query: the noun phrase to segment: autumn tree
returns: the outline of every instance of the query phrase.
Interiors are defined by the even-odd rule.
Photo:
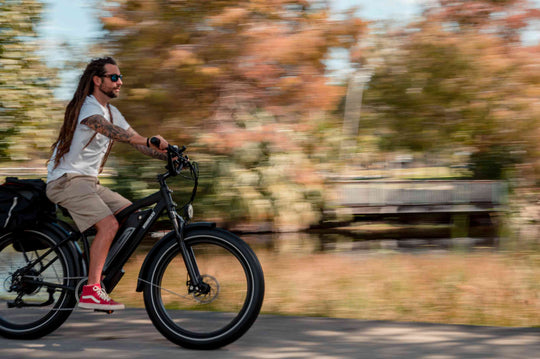
[[[377,69],[371,81],[366,100],[371,109],[371,119],[385,127],[382,133],[382,144],[388,148],[405,148],[422,151],[463,148],[471,149],[474,174],[476,178],[498,178],[504,175],[504,170],[519,162],[532,162],[538,152],[538,106],[534,99],[538,93],[538,47],[525,47],[509,34],[518,27],[512,20],[516,6],[525,4],[521,1],[471,1],[464,5],[462,1],[441,1],[441,7],[428,11],[424,19],[399,34],[400,44],[393,53],[386,56],[384,65]],[[498,19],[490,21],[496,13]],[[524,10],[523,14],[535,14]]]
[[[0,161],[29,160],[47,157],[54,135],[52,127],[61,119],[61,113],[53,95],[53,89],[56,83],[56,77],[55,72],[47,67],[37,53],[38,47],[37,35],[35,28],[40,19],[42,6],[38,1],[24,0],[22,1],[1,1],[0,6]]]
[[[309,113],[332,108],[343,88],[328,85],[323,62],[332,47],[350,47],[357,42],[363,23],[350,15],[346,20],[330,20],[328,9],[320,2],[274,0],[258,1],[236,1],[215,2],[155,1],[127,1],[113,12],[114,16],[102,19],[115,42],[113,47],[121,63],[129,90],[122,106],[133,121],[160,127],[175,133],[178,125],[200,124],[204,122],[208,126],[233,121],[240,113],[263,109],[286,121],[297,121]]]
[[[449,24],[456,30],[460,32],[472,32],[476,33],[484,31],[488,31],[503,39],[509,43],[517,43],[520,41],[521,31],[528,26],[531,21],[537,20],[540,16],[540,11],[530,0],[439,0],[440,6],[427,11],[427,16],[429,20]]]

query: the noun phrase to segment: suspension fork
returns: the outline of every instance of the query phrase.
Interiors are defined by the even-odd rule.
[[[196,259],[192,250],[186,246],[184,239],[184,230],[186,222],[184,219],[175,212],[174,214],[176,217],[178,225],[175,225],[175,233],[178,244],[190,279],[187,283],[189,292],[207,293],[209,289],[208,285],[204,283],[200,274],[196,260]]]
[[[167,210],[170,222],[172,223],[176,239],[189,276],[188,286],[189,284],[189,292],[196,291],[196,292],[205,291],[207,286],[203,283],[196,261],[193,251],[186,246],[184,239],[184,231],[186,222],[176,211],[176,204],[173,200],[171,195],[172,191],[168,187],[165,182],[165,176],[160,176],[159,179],[161,186],[162,195],[166,198],[167,206]]]

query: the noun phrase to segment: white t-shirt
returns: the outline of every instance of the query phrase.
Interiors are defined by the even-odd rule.
[[[81,121],[93,115],[101,115],[109,122],[110,118],[108,109],[99,103],[94,96],[89,95],[81,108],[70,149],[61,160],[58,166],[54,168],[57,148],[55,149],[48,165],[48,172],[47,183],[59,178],[66,173],[75,173],[97,177],[98,176],[101,163],[109,145],[110,139],[98,132],[91,143],[84,149],[96,131],[85,125],[81,125]],[[117,108],[109,104],[113,118],[113,124],[127,130],[130,126]]]

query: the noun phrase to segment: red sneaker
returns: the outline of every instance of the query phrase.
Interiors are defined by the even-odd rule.
[[[109,297],[105,291],[98,283],[94,285],[87,285],[83,286],[82,293],[78,305],[78,307],[86,309],[109,310],[119,310],[125,308],[124,304],[118,303],[114,301]]]

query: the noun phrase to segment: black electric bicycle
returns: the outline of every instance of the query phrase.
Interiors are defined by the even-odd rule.
[[[264,278],[260,263],[251,248],[237,236],[210,223],[188,223],[194,214],[192,204],[196,194],[199,174],[197,163],[189,160],[184,154],[185,147],[168,146],[166,173],[158,175],[160,191],[135,202],[116,216],[121,226],[112,244],[104,267],[102,285],[111,293],[124,273],[123,267],[160,216],[166,211],[172,229],[151,248],[140,269],[136,290],[143,293],[145,308],[155,327],[169,340],[184,347],[195,349],[215,349],[235,341],[249,329],[258,316],[264,298]],[[89,234],[76,231],[67,223],[58,219],[33,228],[0,234],[0,334],[6,338],[31,339],[42,337],[57,329],[68,317],[76,306],[82,287],[86,283],[89,259]],[[190,178],[194,182],[190,198],[179,212],[165,179],[179,175]]]

